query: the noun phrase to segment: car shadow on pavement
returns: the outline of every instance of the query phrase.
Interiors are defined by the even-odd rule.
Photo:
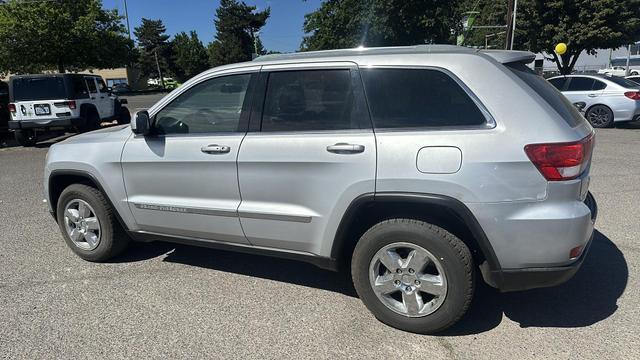
[[[475,334],[490,330],[500,324],[504,316],[524,327],[552,327],[567,328],[588,326],[608,318],[618,309],[617,301],[626,288],[628,277],[628,267],[623,254],[612,241],[599,231],[595,231],[592,245],[581,268],[571,280],[559,286],[511,293],[501,293],[485,284],[478,281],[477,291],[469,311],[460,322],[440,335],[453,336]]]
[[[150,243],[133,243],[130,249],[120,256],[112,260],[112,262],[132,262],[141,261],[165,255],[163,261],[194,266],[225,272],[278,281],[336,292],[353,297],[357,297],[349,275],[322,269],[308,263],[285,259],[191,246],[161,242],[154,242]]]
[[[501,293],[478,280],[475,297],[467,314],[453,327],[438,335],[457,336],[481,333],[492,329],[499,325],[505,316],[523,327],[581,327],[591,325],[607,318],[617,310],[617,300],[625,290],[628,278],[628,269],[624,256],[611,240],[596,230],[593,242],[582,267],[574,277],[566,283],[555,287],[508,293]],[[311,264],[290,260],[160,242],[147,243],[134,243],[129,251],[112,262],[135,262],[163,256],[165,261],[283,282],[331,291],[354,297],[358,297],[347,272],[338,273],[320,269]]]

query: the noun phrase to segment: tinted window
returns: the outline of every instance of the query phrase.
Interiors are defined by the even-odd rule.
[[[442,71],[422,69],[367,69],[362,71],[366,94],[374,123],[375,128],[431,127],[454,126],[471,126],[484,124],[486,119],[478,107],[465,91],[448,75]]]
[[[198,84],[184,92],[159,112],[156,116],[155,130],[160,134],[187,133],[230,132],[239,131],[239,124],[244,101],[251,75],[244,74],[215,78]]]
[[[638,89],[638,84],[634,82],[624,78],[613,76],[612,76],[605,78],[608,80],[615,83],[616,84],[626,88]]]
[[[605,89],[607,85],[603,82],[599,80],[594,80],[594,83],[592,89],[595,90],[601,90]]]
[[[631,77],[626,79],[629,80],[637,84],[640,84],[640,77]]]
[[[566,78],[555,78],[547,80],[557,89],[560,90],[562,90],[566,81]]]
[[[44,77],[40,78],[18,78],[12,80],[12,87],[13,101],[20,101],[56,99],[65,99],[67,96],[65,89],[64,81],[62,77]]]
[[[573,77],[569,78],[569,83],[568,87],[566,91],[591,91],[594,83],[594,79],[590,78],[582,77]]]
[[[107,86],[103,79],[101,78],[96,78],[97,82],[98,80],[99,91],[102,93],[106,93],[107,91]]]
[[[584,122],[585,120],[573,105],[556,89],[548,82],[523,63],[510,63],[505,66],[511,70],[514,74],[522,80],[550,106],[557,112],[564,121],[572,127],[574,127]]]
[[[319,70],[274,72],[269,74],[262,120],[262,131],[306,131],[356,129],[360,127],[360,121],[354,110],[354,96],[351,85],[351,77],[349,69]]]
[[[90,93],[96,93],[97,91],[96,85],[94,79],[90,77],[86,77],[88,78],[85,78],[85,81]]]
[[[73,93],[75,99],[89,98],[89,94],[86,83],[82,77],[72,76],[74,77],[71,77],[72,95]]]

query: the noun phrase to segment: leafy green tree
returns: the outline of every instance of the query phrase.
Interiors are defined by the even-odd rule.
[[[216,11],[216,17],[214,21],[216,29],[216,34],[215,39],[209,46],[210,65],[214,66],[250,60],[257,44],[259,53],[265,53],[257,34],[261,28],[265,25],[270,13],[269,7],[263,11],[256,11],[256,6],[249,6],[242,2],[235,0],[221,0],[220,5]]]
[[[505,47],[506,35],[506,28],[500,28],[497,26],[505,26],[508,22],[506,18],[507,12],[507,4],[508,0],[494,1],[496,0],[463,0],[460,6],[460,12],[464,15],[470,15],[470,11],[475,13],[475,19],[474,26],[496,26],[496,28],[472,28],[467,31],[464,46],[479,47],[485,48],[485,44],[490,48],[497,48],[502,49]]]
[[[142,23],[134,29],[134,33],[137,39],[139,50],[139,65],[143,76],[159,77],[164,88],[164,74],[167,74],[171,67],[169,61],[172,49],[168,41],[169,37],[166,33],[166,28],[161,20],[153,20],[142,18]]]
[[[125,35],[125,29],[116,10],[104,10],[100,0],[88,0],[28,1],[10,0],[0,5],[0,69],[5,72],[20,73],[38,72],[55,69],[62,73],[68,70],[83,70],[89,68],[111,68],[126,65],[131,59],[133,44]]]
[[[518,4],[518,11],[515,42],[518,48],[549,54],[549,59],[554,61],[562,74],[570,74],[581,52],[585,51],[589,54],[595,54],[597,49],[615,48],[632,43],[640,39],[640,0],[521,0]],[[560,56],[554,52],[554,46],[561,41],[567,43],[568,49],[564,55]]]
[[[454,34],[461,29],[461,15],[459,9],[460,0],[328,0],[323,2],[319,9],[306,15],[303,29],[306,34],[301,45],[301,50],[317,50],[341,48],[349,48],[359,46],[383,46],[410,45],[428,43],[452,43],[454,39]]]
[[[171,43],[174,59],[173,63],[175,67],[173,71],[178,81],[183,82],[209,68],[208,54],[205,47],[198,37],[196,31],[191,31],[190,34],[183,32],[175,35]]]

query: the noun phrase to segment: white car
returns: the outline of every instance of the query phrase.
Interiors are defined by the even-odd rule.
[[[117,120],[121,124],[129,123],[131,118],[128,109],[122,105],[127,103],[126,99],[120,99],[113,94],[111,90],[100,76],[79,74],[39,74],[29,75],[11,76],[9,84],[9,111],[12,117],[8,123],[9,129],[14,132],[17,143],[23,146],[32,146],[36,144],[38,133],[57,130],[85,132],[98,129],[102,122]]]
[[[627,75],[626,72],[626,67],[620,66],[614,66],[614,67],[602,69],[598,70],[598,74],[602,74],[606,75],[617,76],[623,77]],[[630,69],[629,75],[639,75],[639,73],[637,69]]]

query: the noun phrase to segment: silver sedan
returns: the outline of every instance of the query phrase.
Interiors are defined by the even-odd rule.
[[[640,120],[640,84],[620,77],[595,75],[568,75],[553,77],[547,80],[574,104],[580,104],[584,109],[587,120],[595,127],[600,128],[613,126],[613,123]]]

